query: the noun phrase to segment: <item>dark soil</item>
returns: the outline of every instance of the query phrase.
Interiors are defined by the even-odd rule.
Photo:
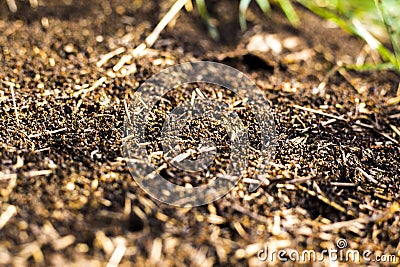
[[[356,72],[337,67],[341,64],[354,63],[365,45],[362,41],[336,28],[329,27],[322,20],[298,7],[303,24],[297,29],[292,28],[276,7],[271,18],[265,18],[255,5],[248,14],[248,32],[241,33],[237,19],[237,1],[216,1],[209,3],[210,14],[216,21],[222,39],[218,42],[211,40],[196,10],[192,12],[182,11],[176,21],[164,31],[151,50],[129,62],[136,64],[137,71],[127,76],[111,70],[123,54],[116,56],[99,68],[96,64],[103,55],[120,47],[131,49],[139,45],[171,6],[174,1],[84,1],[70,0],[58,1],[42,0],[35,9],[26,1],[17,1],[18,12],[10,12],[5,0],[0,2],[0,266],[48,266],[52,265],[103,266],[109,262],[112,255],[124,254],[120,266],[162,266],[261,265],[256,253],[268,242],[270,248],[313,249],[319,251],[335,246],[338,239],[345,238],[350,249],[371,250],[375,255],[388,254],[397,255],[397,265],[400,260],[400,136],[399,75],[390,71]],[[125,110],[124,101],[130,101],[135,90],[148,78],[170,65],[197,60],[207,60],[227,64],[245,73],[256,83],[270,101],[276,126],[276,153],[267,176],[269,182],[250,195],[243,181],[223,198],[211,204],[194,208],[174,208],[151,198],[137,185],[127,169],[122,149],[123,126]],[[281,42],[295,40],[295,47],[286,46],[279,53],[248,51],[252,35],[271,35]],[[79,90],[90,87],[103,76],[107,80],[96,89],[80,94]],[[201,177],[192,182],[201,184]]]

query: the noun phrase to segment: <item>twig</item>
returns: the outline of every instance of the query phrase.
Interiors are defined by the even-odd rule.
[[[243,178],[242,181],[243,183],[254,184],[258,185],[260,182],[259,180],[250,178]]]
[[[243,207],[236,204],[235,204],[231,207],[237,211],[242,213],[260,222],[265,223],[270,223],[266,216],[265,217],[256,213],[250,211]]]
[[[396,96],[396,97],[391,98],[386,101],[386,104],[389,105],[398,105],[396,104],[400,103],[400,96]]]
[[[293,107],[299,109],[317,114],[335,119],[349,123],[351,121],[349,120],[332,114],[326,113],[322,111],[306,107],[304,107],[297,105],[293,105]],[[399,142],[388,135],[387,134],[377,130],[375,127],[367,124],[362,123],[358,121],[354,121],[353,124],[361,127],[369,129],[373,129],[375,132],[379,134],[396,144],[399,144]]]
[[[117,64],[113,67],[113,71],[117,72],[118,71],[127,63],[133,58],[133,55],[129,54],[127,55],[123,55],[122,57]],[[136,48],[133,53],[135,53],[137,52],[135,52]],[[142,52],[141,50],[140,52]]]
[[[344,77],[344,78],[357,92],[357,93],[361,94],[366,90],[357,85],[356,80],[347,72],[345,68],[342,67],[338,69],[338,73]]]
[[[363,176],[364,177],[371,182],[378,185],[379,183],[378,181],[365,171],[359,167],[356,167],[356,168]],[[385,188],[386,188],[386,185],[382,184],[381,186]]]
[[[76,98],[77,97],[81,94],[84,93],[86,95],[87,93],[96,89],[105,82],[107,81],[107,78],[105,77],[101,77],[100,79],[95,82],[92,86],[88,88],[82,89],[74,93],[73,96],[74,97]]]
[[[318,90],[318,92],[320,92],[325,89],[326,86],[329,81],[330,78],[337,72],[340,67],[339,65],[335,65],[323,78],[317,88]]]
[[[0,230],[4,227],[11,218],[15,215],[17,211],[15,206],[11,205],[9,205],[6,210],[6,211],[3,212],[0,217]]]
[[[122,242],[120,242],[115,249],[107,265],[107,267],[117,267],[122,259],[126,251],[126,245]]]
[[[29,171],[24,173],[24,177],[25,176],[29,178],[40,176],[48,175],[53,173],[53,171],[51,170],[41,170],[37,171],[35,170],[33,171]]]
[[[395,127],[397,126],[391,125],[390,124],[391,129],[400,137],[400,132],[399,128]]]
[[[121,74],[124,76],[129,76],[127,75],[133,74],[137,72],[137,68],[135,63],[133,63],[131,64],[126,66],[121,70]]]
[[[15,84],[11,82],[5,82],[5,84],[7,84],[10,88],[12,97],[13,105],[14,110],[17,123],[18,127],[20,126],[19,117],[18,109],[17,108],[15,94],[14,90]]]
[[[400,118],[400,113],[398,113],[396,114],[391,115],[387,118],[394,119]]]
[[[153,262],[160,262],[161,257],[162,253],[162,239],[160,238],[155,238],[153,242],[151,251],[149,257],[152,261]]]
[[[17,4],[16,6],[15,0],[6,0],[8,6],[10,11],[13,13],[17,12]]]
[[[65,131],[66,129],[67,131],[67,128],[63,128],[61,129],[50,131],[45,131],[46,134],[54,134]],[[41,136],[44,133],[36,133],[38,134],[33,134],[28,136],[29,138],[33,138]]]
[[[46,148],[39,149],[34,151],[36,153],[47,151],[50,151],[50,147],[46,147]]]
[[[394,143],[398,145],[399,143],[397,140],[391,137],[387,134],[383,132],[381,132],[377,130],[374,128],[374,131],[379,134],[386,138]]]
[[[124,106],[126,114],[130,124],[132,124],[132,120],[131,119],[129,110],[126,99],[124,99],[123,102],[124,102]]]
[[[290,180],[286,181],[286,183],[290,184],[301,183],[311,180],[315,177],[312,176],[309,176],[305,177],[300,177]]]
[[[351,211],[328,199],[328,198],[318,194],[314,191],[308,189],[300,185],[297,185],[298,188],[312,196],[317,198],[326,204],[337,210],[341,212],[349,215],[354,217],[355,216],[354,212]]]
[[[127,50],[123,47],[120,47],[102,56],[100,60],[96,63],[97,67],[100,67],[107,63],[110,59],[126,51]]]
[[[297,105],[293,105],[293,107],[299,109],[310,112],[314,113],[328,117],[336,119],[342,121],[349,122],[349,120],[343,118],[338,116],[326,113],[322,111],[310,108],[304,107]]]
[[[330,182],[330,185],[334,186],[343,187],[354,187],[357,185],[354,183],[338,182]]]
[[[326,126],[332,123],[336,122],[336,119],[330,119],[330,120],[322,122],[321,123],[322,126]]]
[[[38,0],[29,0],[29,2],[32,8],[37,8],[38,6]]]
[[[75,236],[71,235],[67,235],[67,236],[62,237],[55,240],[51,241],[51,243],[53,247],[53,249],[57,251],[62,250],[66,248],[74,243],[76,239]]]
[[[397,202],[393,203],[391,207],[379,214],[374,215],[369,217],[363,217],[351,220],[339,222],[331,224],[321,226],[320,229],[325,232],[325,231],[329,231],[336,230],[347,227],[348,228],[354,225],[359,224],[366,224],[391,218],[392,217],[394,213],[399,211],[399,205]]]
[[[16,132],[20,133],[26,137],[27,138],[23,140],[25,140],[29,143],[31,144],[32,148],[32,150],[35,150],[35,143],[31,141],[31,140],[27,134],[26,132],[25,134],[25,132],[21,130],[16,130],[8,129],[6,130],[14,133],[18,133]]]
[[[6,180],[13,179],[17,178],[17,173],[6,173],[0,172],[0,181],[2,180]]]
[[[393,200],[393,198],[389,195],[385,196],[380,194],[376,192],[375,191],[374,196],[385,201],[392,202]]]

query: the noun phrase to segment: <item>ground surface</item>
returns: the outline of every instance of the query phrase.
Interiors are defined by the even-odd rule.
[[[301,10],[303,24],[298,30],[291,28],[277,9],[272,19],[264,19],[255,6],[249,14],[249,29],[244,35],[237,26],[237,2],[219,1],[209,6],[220,30],[222,42],[216,43],[210,39],[196,12],[185,12],[164,32],[151,50],[127,63],[136,65],[136,71],[125,77],[112,69],[124,53],[113,58],[98,67],[97,63],[103,55],[120,47],[130,49],[140,44],[171,5],[171,0],[161,4],[150,1],[39,1],[39,6],[33,9],[27,1],[17,2],[18,10],[13,15],[3,0],[0,4],[0,214],[0,265],[26,266],[31,265],[45,266],[52,265],[101,266],[119,259],[123,255],[120,266],[178,265],[260,265],[256,255],[267,241],[270,249],[314,249],[318,251],[334,246],[341,237],[347,240],[349,248],[362,251],[368,249],[376,255],[389,254],[400,256],[400,218],[399,213],[400,191],[400,137],[399,76],[390,72],[357,73],[336,68],[338,62],[353,63],[362,57],[363,42]],[[195,60],[207,60],[225,63],[238,69],[252,78],[270,101],[276,126],[276,153],[267,176],[269,181],[252,194],[247,193],[247,185],[241,183],[225,197],[209,205],[194,208],[178,209],[155,201],[137,186],[126,167],[122,150],[124,104],[143,81],[169,65]],[[92,91],[89,87],[103,77],[103,83]],[[253,45],[263,45],[264,52],[256,52]],[[262,36],[261,41],[254,42],[253,36]]]

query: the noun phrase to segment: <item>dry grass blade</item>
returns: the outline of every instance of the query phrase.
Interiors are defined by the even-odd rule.
[[[96,89],[100,86],[105,82],[107,81],[107,79],[106,77],[102,77],[96,81],[91,87],[82,89],[74,93],[73,92],[73,97],[75,97],[75,98],[81,95],[82,94],[86,95],[87,93],[92,91]]]
[[[324,116],[336,119],[342,121],[349,122],[349,120],[343,118],[338,116],[326,113],[322,111],[310,108],[297,105],[293,105],[293,107],[299,109],[310,112]]]
[[[371,182],[377,185],[379,184],[379,182],[369,174],[365,171],[359,167],[356,167],[356,168],[363,176],[364,177]],[[383,185],[381,185],[385,187],[387,186]]]
[[[62,250],[66,248],[74,243],[76,239],[75,236],[71,235],[68,235],[61,238],[54,240],[51,242],[54,249],[57,250]]]
[[[18,109],[17,106],[16,101],[15,94],[14,90],[15,84],[11,82],[4,81],[2,82],[8,86],[9,86],[11,93],[13,104],[14,112],[16,120],[18,126],[20,126],[19,117]]]
[[[168,25],[177,14],[185,5],[188,0],[177,0],[167,13],[164,16],[157,25],[152,32],[145,40],[147,47],[152,47],[155,42],[158,38],[163,29]]]
[[[353,225],[364,224],[386,220],[387,220],[393,217],[395,213],[399,211],[400,207],[399,203],[395,202],[387,209],[387,210],[375,215],[367,217],[361,217],[356,219],[345,221],[335,223],[331,224],[325,225],[320,226],[320,229],[325,232],[328,231],[333,231],[345,228],[351,228]]]
[[[391,98],[386,101],[386,104],[389,105],[398,105],[396,104],[400,103],[400,96],[396,96],[396,97]]]
[[[45,131],[45,134],[50,134],[50,135],[66,131],[68,129],[66,128],[61,128],[61,129],[50,131]],[[38,134],[33,134],[28,136],[29,138],[33,138],[41,136],[44,133],[36,133]]]
[[[389,140],[395,144],[397,144],[398,146],[399,142],[400,141],[398,141],[387,134],[383,132],[379,131],[375,129],[374,128],[375,132],[376,132],[382,136]]]
[[[106,266],[109,267],[117,267],[121,261],[126,251],[126,245],[122,242],[120,242],[116,247],[109,261]]]
[[[2,180],[6,180],[13,179],[17,178],[17,174],[15,173],[6,173],[0,172],[0,181]]]
[[[177,0],[167,13],[163,17],[154,29],[146,38],[144,43],[142,43],[138,46],[129,54],[122,57],[118,63],[114,66],[113,70],[118,71],[128,62],[134,57],[138,55],[143,52],[147,48],[152,47],[157,40],[160,34],[163,30],[173,19],[178,13],[186,4],[188,0]]]
[[[330,200],[326,197],[316,193],[317,192],[308,189],[300,185],[297,185],[298,188],[312,196],[317,198],[326,204],[339,211],[345,214],[347,214],[354,217],[355,215],[353,211],[349,210],[348,210],[342,206]]]
[[[107,63],[109,60],[118,55],[125,52],[126,50],[125,48],[121,47],[120,47],[102,56],[100,60],[96,63],[97,67],[100,67]]]
[[[49,175],[53,173],[53,171],[51,170],[40,170],[38,171],[29,171],[24,173],[24,176],[28,178],[31,178],[41,176]]]
[[[14,13],[17,12],[18,9],[16,4],[15,0],[6,0],[6,2],[10,11]]]
[[[243,214],[248,216],[260,222],[265,223],[269,223],[268,218],[263,216],[250,211],[245,208],[238,205],[233,205],[232,208],[239,212],[243,213]]]
[[[348,119],[324,112],[323,111],[297,105],[293,105],[293,107],[299,109],[313,113],[338,120],[350,123],[350,120]],[[362,123],[358,121],[354,122],[353,123],[353,124],[361,127],[369,129],[373,129],[374,131],[392,142],[396,144],[399,144],[399,142],[395,139],[391,137],[387,134],[381,131],[377,130],[374,126]],[[325,122],[321,124],[328,124]]]
[[[400,137],[400,129],[397,127],[391,124],[390,126],[393,131],[395,132],[398,137]]]
[[[20,126],[19,120],[19,116],[17,107],[16,102],[14,90],[14,86],[12,85],[11,84],[10,89],[12,94],[12,98],[14,109],[16,119],[18,127],[19,126]]]
[[[7,223],[17,212],[16,207],[12,205],[9,205],[5,211],[1,214],[0,219],[0,231]]]
[[[30,6],[33,8],[37,8],[39,5],[38,0],[29,0]]]

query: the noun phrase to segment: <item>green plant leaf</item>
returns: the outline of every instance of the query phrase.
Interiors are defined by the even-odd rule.
[[[267,0],[256,0],[256,1],[258,5],[265,15],[266,15],[271,11],[271,7],[269,1]]]
[[[241,0],[239,4],[239,20],[240,26],[242,30],[243,31],[247,29],[246,17],[246,13],[248,9],[251,2],[251,0]],[[270,11],[271,9],[270,4],[268,0],[256,0],[256,2],[265,15],[267,15]]]
[[[388,0],[375,0],[375,4],[378,11],[389,35],[390,40],[395,54],[397,66],[400,70],[400,18],[399,11],[400,5],[398,1]]]
[[[219,35],[218,31],[215,26],[214,26],[210,20],[210,19],[205,2],[205,0],[196,0],[196,4],[199,11],[199,13],[203,21],[206,23],[209,34],[214,40],[219,40]]]
[[[391,70],[397,70],[397,69],[392,63],[388,62],[384,63],[378,64],[372,64],[354,65],[345,65],[344,67],[347,69],[358,71],[372,71]]]
[[[239,20],[240,26],[242,30],[243,31],[247,29],[246,16],[246,12],[250,4],[251,0],[241,0],[239,6]]]
[[[300,21],[294,8],[290,0],[278,0],[278,2],[280,5],[283,11],[291,24],[296,27],[299,25]]]
[[[352,22],[353,26],[352,31],[357,35],[366,41],[371,48],[376,50],[380,53],[384,60],[389,60],[389,62],[395,66],[397,66],[396,58],[393,55],[389,50],[385,48],[383,44],[381,43],[367,31],[365,27],[356,19],[353,19]]]
[[[376,49],[380,54],[384,61],[389,61],[384,65],[386,69],[396,69],[400,72],[398,61],[391,51],[387,49],[384,45],[373,36],[360,21],[358,17],[362,14],[367,13],[371,16],[371,21],[374,16],[373,13],[376,12],[376,8],[371,8],[369,5],[370,11],[367,10],[367,6],[364,6],[365,10],[359,12],[360,6],[357,12],[351,7],[347,6],[343,6],[343,2],[355,4],[351,1],[341,1],[337,2],[337,11],[341,13],[345,18],[333,12],[326,8],[319,7],[314,0],[296,0],[301,4],[310,10],[314,13],[337,24],[337,25],[351,33],[360,37],[373,49]],[[361,18],[365,19],[365,16],[361,16]],[[387,67],[392,64],[391,68]],[[360,0],[354,0],[355,2]]]

